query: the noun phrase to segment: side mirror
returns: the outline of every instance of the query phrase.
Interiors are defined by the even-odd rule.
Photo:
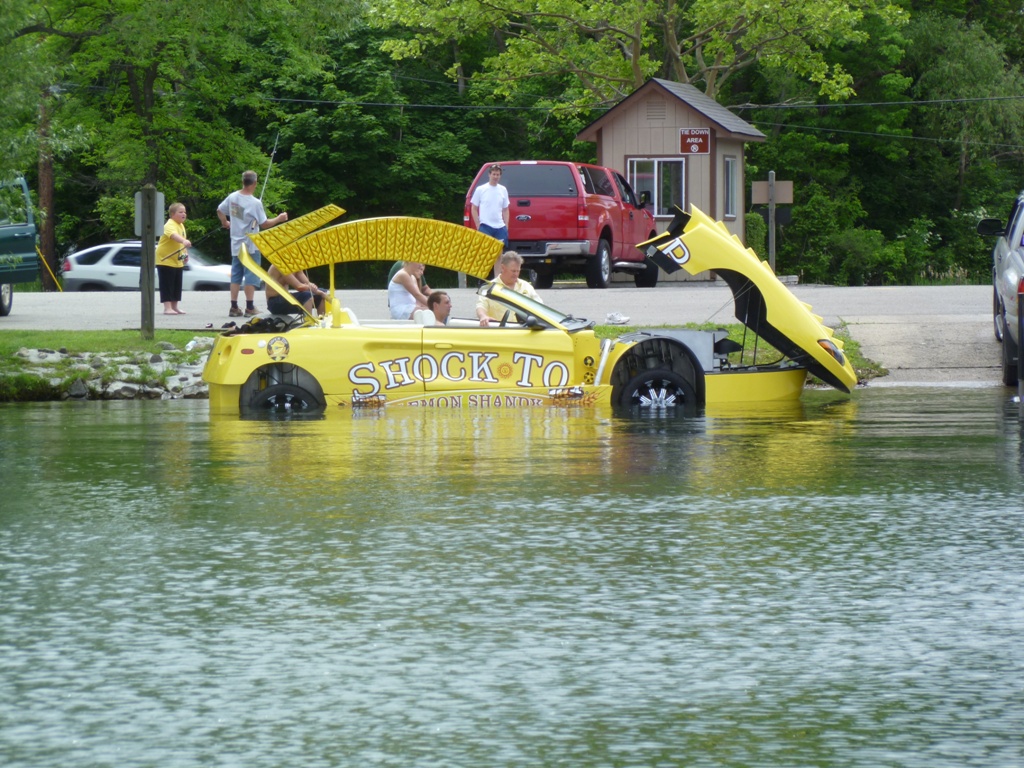
[[[979,221],[976,228],[979,235],[986,236],[1001,236],[1005,231],[1005,226],[1000,219],[987,218]]]
[[[531,314],[527,316],[523,324],[529,329],[534,330],[541,330],[549,327],[543,323],[535,316]]]
[[[642,209],[650,203],[650,191],[642,191],[639,196],[639,203],[638,207]]]

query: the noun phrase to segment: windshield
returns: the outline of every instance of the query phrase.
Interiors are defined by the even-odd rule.
[[[502,285],[499,281],[484,284],[477,290],[478,295],[485,296],[496,302],[506,305],[518,318],[518,322],[525,322],[527,316],[533,316],[549,327],[559,327],[571,332],[594,327],[594,323],[582,318],[578,319],[545,305]]]

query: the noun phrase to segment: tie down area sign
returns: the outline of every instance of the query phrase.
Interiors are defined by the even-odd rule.
[[[684,128],[680,130],[680,153],[684,155],[706,155],[710,154],[710,128]]]

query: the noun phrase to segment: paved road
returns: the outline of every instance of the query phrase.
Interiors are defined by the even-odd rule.
[[[867,357],[890,369],[890,375],[874,382],[875,386],[926,383],[999,386],[1000,350],[991,329],[991,287],[983,286],[853,288],[801,285],[791,289],[833,328],[844,321]],[[589,290],[579,284],[558,285],[542,293],[546,302],[574,315],[603,322],[609,311],[629,316],[631,325],[645,326],[709,321],[734,322],[731,294],[723,283],[712,283],[664,284],[654,289],[637,289],[630,284],[616,285],[607,290]],[[36,294],[15,292],[13,314],[0,320],[0,329],[78,330],[93,329],[139,329],[142,313],[139,293],[98,293]],[[154,327],[202,330],[219,327],[229,321],[227,293],[189,293],[181,304],[187,316],[167,316],[157,313]],[[343,305],[352,308],[360,318],[386,317],[386,290],[339,291]],[[475,299],[472,289],[451,289],[455,315],[472,316]],[[258,295],[257,306],[266,307],[262,297]]]

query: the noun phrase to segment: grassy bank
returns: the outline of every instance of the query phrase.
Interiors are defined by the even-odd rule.
[[[138,363],[138,372],[127,380],[140,384],[160,382],[167,383],[169,372],[159,373],[145,362],[153,355],[158,354],[171,365],[197,364],[206,352],[200,350],[185,352],[184,346],[199,334],[192,331],[157,331],[153,340],[143,340],[137,331],[0,331],[0,401],[43,401],[60,399],[77,379],[85,380],[88,376],[75,365],[81,362],[78,356],[101,356],[111,359],[91,373],[96,373],[103,384],[125,376],[121,375],[124,358],[131,358]],[[40,365],[17,355],[20,349],[53,350],[67,354],[43,366],[45,373],[38,372]]]
[[[162,352],[161,342],[168,342],[181,350],[196,335],[216,335],[212,334],[197,334],[193,331],[157,330],[152,340],[143,340],[138,331],[53,331],[1,330],[0,335],[0,371],[4,371],[11,358],[20,348],[66,350],[70,354],[93,353]]]

